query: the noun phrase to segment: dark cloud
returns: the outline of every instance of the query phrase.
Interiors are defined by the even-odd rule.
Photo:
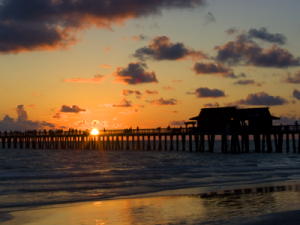
[[[132,102],[127,100],[127,98],[122,98],[120,102],[115,104],[113,103],[114,104],[108,103],[109,104],[104,104],[105,107],[132,107],[132,103],[131,105]]]
[[[8,115],[5,116],[1,122],[0,120],[0,131],[18,131],[33,130],[46,129],[61,128],[53,124],[43,121],[36,121],[28,120],[28,116],[23,105],[19,105],[16,109],[16,110],[18,117],[17,119],[12,118]]]
[[[172,105],[176,105],[180,102],[178,100],[171,98],[173,99],[165,99],[161,98],[156,100],[151,101],[147,101],[152,105],[157,105],[161,106]]]
[[[197,93],[193,92],[186,92],[186,94],[196,95],[195,94]]]
[[[163,112],[174,113],[175,114],[180,112],[178,111],[165,111]]]
[[[294,89],[293,93],[293,97],[299,100],[300,100],[300,91],[299,91],[296,89]]]
[[[66,115],[62,113],[57,113],[53,116],[51,117],[54,119],[59,119],[66,118]]]
[[[132,40],[137,41],[144,40],[148,39],[148,37],[144,35],[140,35],[136,36],[132,36]]]
[[[198,98],[214,98],[225,97],[225,95],[224,91],[216,89],[210,89],[206,87],[202,87],[198,88],[195,92],[195,93]]]
[[[250,94],[244,99],[239,100],[233,103],[233,105],[261,105],[268,106],[283,105],[289,103],[287,100],[279,96],[272,96],[264,92],[260,92],[258,93]]]
[[[134,90],[121,90],[123,91],[119,94],[122,96],[128,96],[132,94],[139,96],[143,94],[139,91],[138,90],[132,91]]]
[[[87,109],[80,108],[79,106],[75,105],[71,106],[65,105],[63,105],[59,111],[61,112],[68,113],[74,113],[87,112]]]
[[[148,66],[144,63],[139,62],[135,63],[129,63],[127,67],[128,68],[118,67],[116,72],[112,75],[116,77],[115,82],[126,84],[130,84],[133,85],[143,83],[158,83],[155,72],[154,71],[150,72],[146,72],[145,69]]]
[[[300,122],[300,118],[297,119],[296,117],[288,114],[289,115],[282,115],[278,116],[282,119],[278,120],[274,120],[274,125],[294,125],[296,120],[297,120],[298,124]]]
[[[259,29],[250,29],[248,33],[248,37],[251,38],[256,38],[264,41],[273,43],[282,45],[286,43],[287,39],[283,34],[272,34],[268,32],[267,28],[263,27],[258,30]]]
[[[289,73],[287,76],[287,77],[281,79],[281,82],[286,83],[296,84],[300,84],[300,71],[298,71],[298,72],[293,75],[295,76],[293,76]]]
[[[147,90],[144,92],[148,95],[155,95],[160,94],[155,90],[153,91]]]
[[[26,111],[25,110],[24,105],[19,105],[16,109],[16,110],[18,117],[18,121],[26,121],[28,120],[28,116]]]
[[[210,11],[209,13],[205,15],[205,25],[210,24],[208,23],[216,22],[216,20],[214,16]]]
[[[220,106],[218,105],[220,104],[216,102],[214,103],[210,103],[204,104],[204,107],[211,108]]]
[[[156,37],[152,40],[148,46],[139,49],[132,55],[142,61],[145,61],[149,59],[160,61],[161,60],[181,60],[190,58],[193,60],[200,59],[204,59],[208,57],[205,54],[200,51],[196,51],[192,49],[187,47],[182,43],[175,43],[170,42],[170,38],[169,38],[165,36],[159,36],[161,37]]]
[[[205,0],[132,0],[128,1],[118,0],[44,0],[28,0],[24,1],[16,0],[2,0],[0,6],[0,52],[14,52],[38,50],[51,50],[59,48],[63,48],[76,43],[80,40],[78,33],[93,26],[100,28],[110,29],[113,24],[120,24],[129,19],[142,17],[159,14],[165,9],[189,9],[205,5]]]
[[[232,41],[222,46],[216,46],[217,54],[216,60],[220,62],[225,63],[231,66],[238,65],[243,65],[263,67],[268,67],[283,68],[295,66],[300,66],[300,59],[293,56],[290,52],[275,45],[268,49],[263,49],[257,44],[247,38],[245,34],[237,36],[237,41]]]
[[[239,30],[233,27],[231,28],[230,28],[224,32],[228,34],[226,35],[231,35],[237,33],[238,31]]]
[[[172,121],[171,120],[170,125],[176,126],[180,126],[184,125],[185,120],[182,120],[178,121]]]
[[[239,80],[233,84],[240,85],[249,85],[260,86],[263,84],[261,83],[256,82],[252,79],[253,80],[246,79],[244,80]]]
[[[208,74],[212,75],[219,76],[226,78],[233,78],[244,77],[247,76],[243,73],[242,73],[239,75],[235,75],[231,68],[226,67],[224,66],[220,63],[195,63],[195,64],[192,70],[198,75],[208,75]]]

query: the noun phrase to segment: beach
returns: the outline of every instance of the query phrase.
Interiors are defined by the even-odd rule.
[[[299,224],[300,214],[297,210],[300,196],[300,192],[291,189],[283,191],[240,194],[226,194],[222,193],[214,196],[206,196],[194,194],[188,195],[177,195],[161,196],[167,193],[155,193],[156,197],[131,196],[131,198],[109,200],[68,204],[53,205],[45,207],[40,207],[7,213],[1,212],[2,219],[6,216],[8,220],[1,224],[5,225],[20,224],[33,225],[76,224],[95,224],[99,225],[106,224],[184,224],[243,224],[248,225],[271,224]],[[179,190],[176,192],[181,192],[196,191],[196,190]]]

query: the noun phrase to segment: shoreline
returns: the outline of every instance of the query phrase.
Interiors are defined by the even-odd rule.
[[[256,193],[263,192],[261,193],[272,192],[285,191],[299,189],[300,191],[300,181],[296,180],[292,180],[288,181],[280,181],[260,183],[255,183],[236,185],[229,184],[228,186],[223,184],[217,187],[215,186],[191,187],[189,188],[179,188],[156,191],[144,193],[125,195],[112,197],[107,197],[96,199],[86,199],[77,201],[57,202],[45,204],[43,203],[38,203],[30,205],[23,205],[4,207],[0,208],[0,213],[7,213],[19,211],[23,211],[28,209],[33,210],[37,208],[45,208],[58,206],[63,205],[89,203],[97,201],[106,201],[128,199],[144,198],[167,197],[180,197],[197,196],[203,198],[217,196],[221,196],[228,195]]]
[[[142,215],[147,218],[154,211],[164,210],[167,217],[171,217],[173,221],[192,220],[200,220],[209,224],[214,224],[221,220],[224,225],[225,223],[252,225],[259,224],[261,220],[271,221],[274,217],[279,218],[283,215],[297,214],[293,205],[289,205],[291,201],[298,203],[295,195],[300,196],[300,189],[299,182],[281,182],[279,183],[273,183],[273,187],[270,183],[251,185],[247,186],[246,188],[242,185],[233,189],[224,188],[223,190],[204,192],[208,187],[193,188],[164,191],[154,193],[140,194],[96,201],[89,201],[48,205],[44,206],[16,208],[0,212],[0,221],[3,225],[22,224],[34,225],[38,224],[43,225],[57,224],[54,222],[58,217],[61,224],[71,224],[80,224],[76,221],[85,221],[85,224],[94,224],[98,219],[99,225],[101,218],[106,218],[105,224],[123,224],[129,219],[124,217],[122,211],[126,211],[128,216],[138,219]],[[171,212],[176,209],[176,216]],[[115,215],[120,221],[115,222]],[[67,219],[73,217],[72,222]],[[151,221],[149,221],[144,224],[151,224]],[[196,210],[199,205],[201,210]],[[285,199],[285,204],[281,199]],[[260,205],[260,209],[255,205]],[[206,215],[208,211],[211,215]],[[286,222],[290,219],[286,217]],[[265,206],[262,207],[262,202]],[[100,220],[98,218],[100,214]],[[91,218],[94,218],[92,222]]]

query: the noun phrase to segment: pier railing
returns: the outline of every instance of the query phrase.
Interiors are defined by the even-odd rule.
[[[216,130],[213,128],[210,129],[208,128],[203,129],[190,127],[191,128],[166,128],[144,129],[130,129],[108,130],[99,130],[99,135],[147,135],[182,134],[210,132],[222,133],[226,132],[226,130],[221,129],[222,130]],[[64,131],[60,130],[54,131],[51,130],[47,131],[40,131],[32,130],[34,131],[29,131],[21,132],[17,131],[11,132],[13,131],[7,132],[0,132],[0,137],[28,136],[42,137],[47,136],[88,136],[90,135],[89,131],[83,130],[72,130]],[[286,125],[282,126],[278,125],[267,128],[261,127],[261,133],[268,132],[280,132],[278,131],[287,132],[292,132],[299,131],[300,129],[298,126],[292,125]],[[227,133],[240,132],[248,132],[246,133],[260,132],[259,130],[249,127],[245,126],[236,128],[232,127],[227,129]]]
[[[288,126],[276,126],[256,128],[246,126],[236,127],[227,126],[226,129],[217,127],[197,128],[167,128],[145,129],[101,130],[98,135],[91,135],[89,131],[74,130],[64,131],[63,130],[49,131],[4,132],[0,133],[0,143],[2,149],[8,148],[33,149],[87,149],[110,150],[168,150],[185,151],[212,152],[214,151],[214,145],[216,136],[221,136],[221,152],[225,153],[229,152],[233,153],[246,152],[250,152],[250,137],[254,142],[254,146],[255,152],[272,152],[275,145],[275,151],[279,153],[283,152],[283,147],[284,139],[286,144],[285,148],[287,153],[289,152],[290,138],[294,153],[300,153],[300,131],[297,126],[290,125]]]

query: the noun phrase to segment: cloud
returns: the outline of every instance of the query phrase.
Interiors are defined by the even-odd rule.
[[[173,99],[166,99],[166,100],[162,98],[159,99],[151,101],[147,101],[152,105],[164,106],[169,105],[176,105],[180,102],[178,100],[171,98]]]
[[[32,104],[30,105],[28,105],[28,107],[33,108],[38,107],[36,105]]]
[[[209,13],[205,15],[205,25],[210,24],[208,23],[216,22],[216,20],[214,16],[210,11]]]
[[[132,36],[132,40],[137,41],[144,40],[148,39],[148,37],[143,35],[138,35],[140,36]]]
[[[175,43],[170,42],[170,38],[169,38],[165,36],[159,36],[161,37],[156,36],[150,43],[147,47],[140,48],[132,55],[142,61],[146,61],[146,60],[150,59],[158,61],[165,60],[178,60],[189,59],[189,58],[193,60],[202,59],[206,59],[207,57],[205,54],[200,51],[196,51],[191,48],[186,47],[183,43]]]
[[[169,86],[165,86],[161,88],[166,91],[170,90],[174,90],[174,88]]]
[[[18,121],[26,121],[28,120],[28,116],[26,111],[25,110],[24,105],[18,105],[18,108],[17,106],[16,110],[18,117]]]
[[[53,124],[43,121],[36,121],[28,120],[28,116],[26,111],[25,110],[24,105],[19,105],[15,110],[19,118],[15,119],[10,117],[9,115],[5,115],[2,121],[0,121],[0,131],[18,131],[33,130],[46,129],[61,128]]]
[[[183,81],[182,80],[178,80],[172,79],[172,82],[175,83],[182,83]]]
[[[108,127],[108,123],[110,122],[106,121],[103,121],[93,120],[91,124],[93,127],[98,127],[102,126],[103,127]]]
[[[144,92],[148,95],[158,95],[159,93],[155,90],[153,91],[147,90]]]
[[[294,125],[295,121],[297,120],[299,124],[300,118],[297,119],[295,116],[289,115],[285,115],[283,114],[279,116],[282,119],[278,120],[274,120],[274,125]]]
[[[65,79],[61,80],[64,82],[77,83],[84,83],[99,84],[104,83],[102,82],[106,79],[105,75],[100,75],[98,74],[93,76],[95,77],[91,79],[81,78],[77,78]]]
[[[294,89],[293,93],[293,97],[299,100],[300,100],[300,91],[299,91],[296,89]]]
[[[110,52],[110,47],[106,47],[105,49],[104,47],[104,52],[106,53]]]
[[[59,112],[70,113],[77,113],[84,112],[88,112],[88,110],[86,109],[80,108],[79,106],[75,105],[71,106],[63,105],[59,111]]]
[[[125,127],[127,127],[122,123],[120,124],[113,124],[112,127],[117,128],[121,128],[122,126],[122,128]]]
[[[116,72],[112,75],[116,77],[115,82],[119,83],[135,85],[135,84],[148,83],[158,83],[155,72],[154,71],[150,72],[146,72],[144,68],[147,68],[147,64],[139,62],[135,63],[129,63],[127,67],[128,68],[118,67]]]
[[[224,32],[228,34],[226,35],[231,35],[237,33],[239,30],[233,27],[231,28],[230,28]]]
[[[99,67],[102,68],[111,68],[111,66],[106,64],[100,64]]]
[[[170,123],[168,124],[175,126],[180,126],[184,125],[185,120],[182,120],[178,121],[170,121]]]
[[[197,97],[198,98],[214,98],[225,97],[225,95],[224,91],[216,89],[210,89],[206,87],[202,87],[198,88],[195,92],[195,93]]]
[[[155,23],[152,24],[148,27],[151,29],[159,29],[159,25],[155,22]]]
[[[206,0],[142,0],[123,1],[117,0],[56,0],[45,0],[41,1],[31,0],[22,1],[18,0],[2,0],[0,6],[0,33],[5,35],[0,35],[0,52],[5,53],[17,53],[22,51],[45,50],[55,50],[59,48],[66,48],[79,42],[83,30],[93,27],[111,29],[111,25],[122,25],[126,20],[154,15],[159,15],[164,9],[190,9],[198,7],[205,6]]]
[[[248,37],[251,38],[256,38],[264,41],[278,44],[282,45],[286,43],[287,39],[283,34],[272,34],[268,32],[267,28],[263,27],[258,30],[256,29],[250,29],[248,32]]]
[[[300,84],[300,71],[298,71],[298,72],[293,75],[295,76],[291,76],[290,72],[287,76],[287,77],[281,79],[281,82],[286,83],[296,84]]]
[[[204,104],[204,107],[211,108],[220,106],[219,105],[219,103],[217,102],[213,103],[210,103]]]
[[[33,93],[31,94],[34,96],[41,96],[41,94]]]
[[[140,111],[136,109],[134,110],[126,110],[122,112],[118,112],[121,114],[129,115],[135,113],[140,113]]]
[[[246,80],[239,80],[233,84],[240,85],[248,85],[261,86],[262,85],[262,81],[261,83],[256,82],[252,79],[253,80],[244,79]]]
[[[186,92],[186,94],[195,95],[197,93],[193,92]]]
[[[139,91],[137,90],[134,91],[130,90],[129,90],[121,90],[123,91],[119,94],[122,96],[127,96],[133,94],[139,96],[143,94]]]
[[[247,99],[242,99],[237,101],[231,104],[237,105],[259,105],[268,106],[283,105],[289,103],[287,100],[279,96],[272,96],[264,92],[258,92],[260,93],[248,94],[249,95],[245,98]],[[232,103],[228,103],[230,104]]]
[[[113,108],[120,107],[132,107],[132,103],[131,105],[132,102],[127,100],[127,98],[123,98],[119,103],[113,104],[104,104],[105,107],[115,107]]]
[[[231,68],[226,67],[224,66],[220,63],[195,63],[194,67],[191,69],[198,75],[206,75],[210,74],[211,75],[220,76],[224,78],[233,78],[244,77],[247,76],[243,73],[242,73],[239,75],[235,75]]]
[[[97,120],[93,120],[91,124],[94,125],[96,125],[100,123],[101,122]]]
[[[62,113],[61,113],[57,113],[53,116],[51,117],[54,119],[60,119],[68,117],[64,114]]]
[[[225,63],[231,66],[241,65],[263,67],[268,67],[283,68],[296,66],[300,66],[300,59],[295,57],[288,51],[274,45],[269,49],[264,49],[254,42],[248,39],[246,35],[242,34],[237,36],[237,40],[229,42],[222,46],[216,46],[217,54],[216,60],[220,62]]]
[[[84,125],[88,124],[84,118],[82,121],[79,121],[73,124],[80,125]]]
[[[175,114],[179,112],[180,111],[167,111],[169,110],[163,112],[174,113]]]

